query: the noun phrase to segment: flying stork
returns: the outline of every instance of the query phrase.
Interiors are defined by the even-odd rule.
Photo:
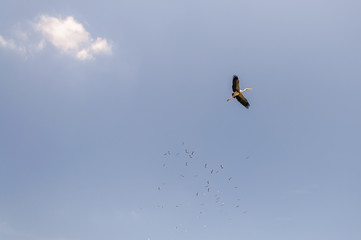
[[[252,90],[252,88],[245,88],[244,90],[240,90],[239,83],[239,81],[238,76],[234,75],[233,78],[233,82],[232,87],[233,93],[231,98],[227,99],[227,101],[231,100],[232,98],[236,98],[240,103],[248,109],[250,105],[247,100],[243,95],[242,93],[248,90]]]

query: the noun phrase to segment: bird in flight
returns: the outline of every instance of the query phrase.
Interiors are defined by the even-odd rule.
[[[245,88],[244,90],[240,90],[239,83],[239,81],[238,76],[234,75],[233,78],[233,82],[232,87],[233,93],[231,98],[227,99],[227,101],[229,101],[233,98],[236,98],[242,105],[248,109],[250,105],[246,98],[244,97],[242,93],[248,90],[252,90],[252,88]]]

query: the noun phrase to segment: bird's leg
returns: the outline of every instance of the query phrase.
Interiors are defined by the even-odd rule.
[[[234,92],[231,98],[227,99],[227,101],[229,101],[233,98],[239,95],[241,93],[237,92]]]

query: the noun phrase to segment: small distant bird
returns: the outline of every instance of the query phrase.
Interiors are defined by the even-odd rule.
[[[210,188],[208,188],[208,192],[210,192]]]
[[[229,181],[233,178],[231,177],[227,179],[229,180]]]
[[[214,170],[212,168],[211,173],[212,175]]]
[[[198,195],[198,191],[196,194],[197,198],[199,194]]]
[[[204,165],[206,169],[207,165],[207,164]]]
[[[232,87],[233,93],[231,98],[227,99],[227,101],[229,101],[233,98],[236,98],[242,105],[248,109],[250,105],[246,98],[244,97],[242,93],[248,90],[252,90],[252,88],[245,88],[244,90],[240,90],[239,83],[239,81],[238,76],[234,75],[233,78],[233,82]]]
[[[188,162],[186,162],[185,165],[188,166]]]
[[[160,190],[160,187],[158,187],[158,190]]]
[[[220,165],[221,169],[223,169],[223,165]]]
[[[207,184],[211,183],[209,182],[211,181],[207,180]]]

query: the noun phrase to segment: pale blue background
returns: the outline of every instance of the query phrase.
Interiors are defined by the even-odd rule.
[[[4,0],[0,8],[0,35],[10,37],[12,26],[31,20],[42,14],[54,16],[73,16],[92,34],[113,40],[112,56],[101,56],[92,61],[82,62],[49,48],[26,59],[10,50],[0,47],[0,239],[9,240],[134,240],[220,239],[235,240],[320,240],[361,240],[361,99],[360,95],[361,79],[361,2],[355,0],[337,1],[333,0],[217,1],[164,0],[150,1],[34,1]],[[238,74],[243,87],[254,88],[244,94],[252,105],[248,111],[235,101],[225,102],[231,94],[232,74]],[[212,188],[209,195],[203,185],[211,174],[203,167],[204,162],[211,168],[225,167],[218,176],[211,179]],[[224,206],[215,204],[213,186],[222,191]],[[185,154],[183,144],[196,154],[187,169],[184,162],[190,160]],[[169,150],[171,156],[162,155]],[[202,193],[197,199],[195,192]]]

